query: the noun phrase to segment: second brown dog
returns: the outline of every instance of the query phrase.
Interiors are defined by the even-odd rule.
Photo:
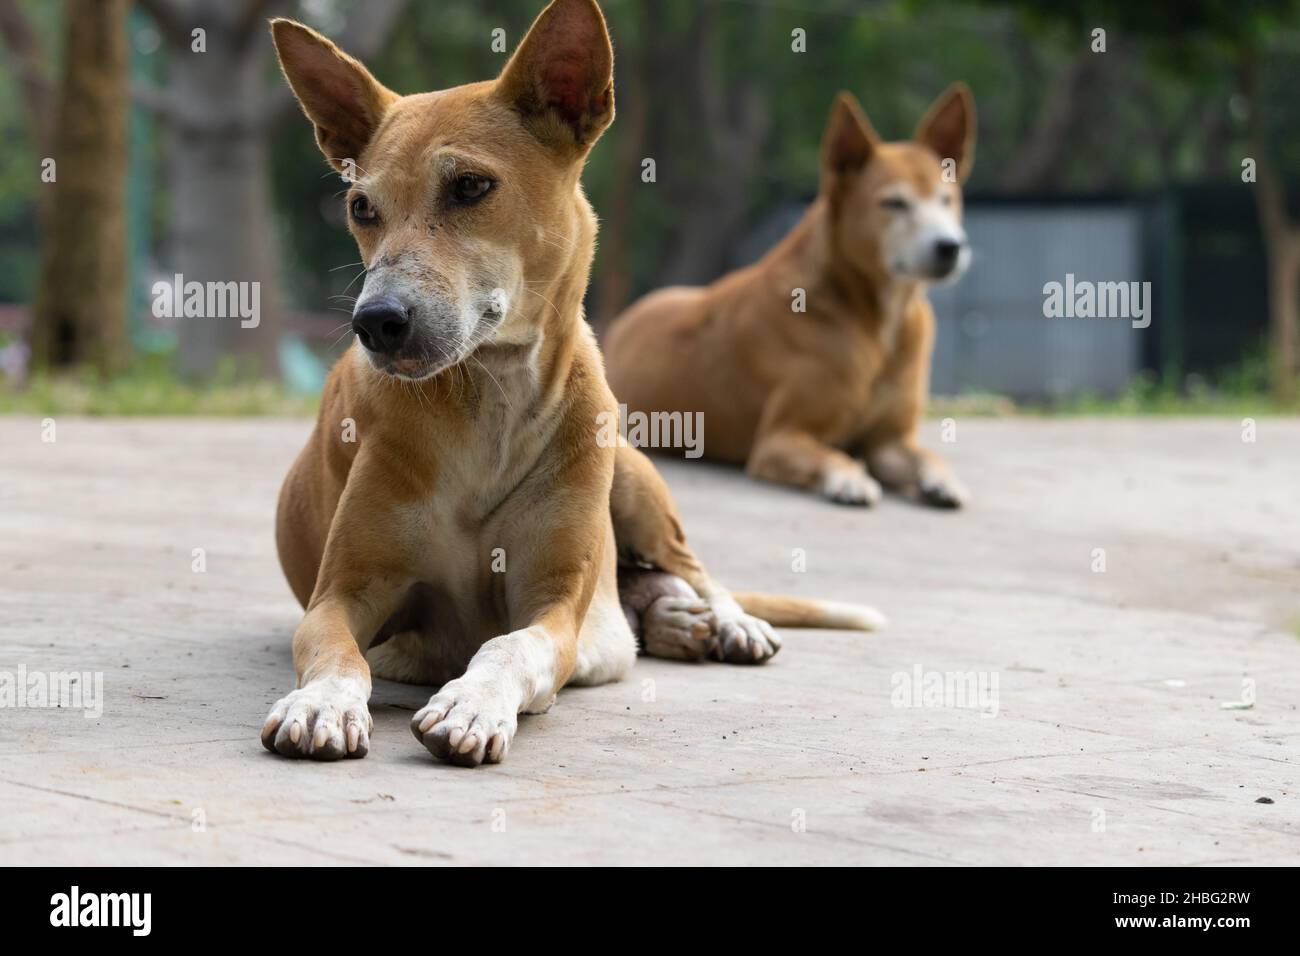
[[[667,288],[641,299],[611,325],[605,343],[608,378],[617,397],[630,411],[702,413],[706,427],[704,456],[744,464],[753,477],[810,489],[840,503],[869,506],[881,498],[881,483],[939,507],[959,507],[969,494],[940,457],[920,445],[918,432],[927,396],[935,318],[924,293],[928,283],[956,279],[970,262],[969,244],[961,223],[961,184],[967,178],[974,156],[975,117],[973,97],[965,86],[957,83],[939,98],[921,121],[912,142],[882,143],[851,93],[839,95],[823,138],[820,193],[799,224],[761,261],[702,288]]]

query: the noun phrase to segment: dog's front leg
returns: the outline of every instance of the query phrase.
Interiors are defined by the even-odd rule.
[[[335,577],[318,583],[317,590],[293,637],[293,654],[298,687],[273,706],[261,732],[263,745],[284,756],[324,760],[365,757],[373,725],[367,705],[371,690],[370,670],[363,654],[371,639],[396,606],[407,582],[378,575],[350,583]],[[324,574],[328,574],[331,562],[327,553]]]
[[[882,488],[867,472],[861,463],[843,452],[826,444],[810,433],[792,428],[783,428],[759,435],[748,459],[747,472],[755,478],[812,490],[837,503],[870,506],[876,504],[882,496]]]
[[[746,465],[747,472],[754,478],[812,490],[837,503],[868,506],[876,504],[882,496],[882,488],[867,472],[862,463],[835,447],[838,438],[851,429],[853,403],[826,385],[817,402],[809,402],[806,383],[803,391],[788,388],[775,391],[767,400]]]
[[[486,641],[472,657],[464,675],[445,684],[411,720],[412,732],[436,758],[467,766],[502,761],[516,732],[519,712],[539,713],[548,710],[559,690],[575,675],[579,636],[601,574],[609,575],[608,588],[614,591],[614,555],[606,546],[612,543],[607,510],[613,457],[606,452],[590,463],[580,459],[552,485],[548,483],[521,492],[518,514],[502,513],[502,526],[521,529],[524,535],[503,545],[512,563],[504,585],[510,632]],[[545,512],[535,506],[545,500]]]
[[[464,675],[445,684],[411,720],[412,732],[436,758],[466,766],[500,762],[505,756],[516,731],[519,712],[540,713],[548,709],[560,688],[572,673],[577,641],[576,627],[542,619],[535,624],[485,642],[471,660]]]
[[[870,471],[889,487],[912,495],[924,503],[941,508],[960,508],[969,502],[970,494],[941,456],[925,448],[913,436],[881,445],[866,453]]]

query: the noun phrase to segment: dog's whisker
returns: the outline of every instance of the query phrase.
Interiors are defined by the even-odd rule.
[[[525,288],[525,290],[531,294],[535,295],[540,298],[550,306],[557,316],[562,318],[561,314],[552,301],[534,290]]]
[[[366,274],[368,270],[366,268],[362,268],[360,272],[355,276],[352,279],[343,290],[343,294],[346,294],[348,291],[357,280]]]
[[[479,360],[471,354],[468,358],[474,361],[493,382],[496,386],[508,408],[513,414],[514,408],[501,384],[486,366]]]
[[[345,322],[337,326],[328,333],[329,336],[336,336],[329,347],[332,350],[346,337],[351,333],[351,322]]]

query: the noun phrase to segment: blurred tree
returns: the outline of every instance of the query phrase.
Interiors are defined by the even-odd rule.
[[[1219,94],[1220,104],[1218,111],[1197,103],[1195,113],[1222,117],[1228,98],[1235,93],[1243,99],[1246,117],[1247,158],[1254,163],[1254,178],[1242,177],[1251,187],[1259,213],[1268,258],[1272,389],[1284,402],[1295,398],[1300,367],[1300,221],[1290,214],[1286,185],[1277,160],[1283,130],[1267,128],[1261,81],[1271,54],[1288,39],[1294,47],[1300,0],[1182,0],[1175,13],[1163,5],[1113,0],[996,0],[999,5],[1017,8],[1031,28],[1040,33],[1064,24],[1072,31],[1080,48],[1092,40],[1095,29],[1106,31],[1107,50],[1078,55],[1094,59],[1093,74],[1114,69],[1110,51],[1115,42],[1141,41],[1150,51],[1157,66],[1188,89]],[[1176,155],[1170,136],[1159,137],[1161,129],[1175,134],[1196,127],[1188,114],[1153,112],[1149,118],[1157,134],[1158,154],[1168,177]],[[1212,124],[1199,130],[1221,143],[1224,131]],[[1061,91],[1064,99],[1083,103],[1082,89]]]
[[[41,161],[52,153],[48,135],[52,132],[60,60],[57,55],[63,30],[61,4],[36,5],[29,0],[0,0],[0,69],[0,138],[6,145],[0,152],[0,301],[31,301],[39,269],[40,236],[56,184],[42,182],[39,175]],[[0,329],[0,340],[7,335]]]
[[[273,217],[268,174],[268,137],[294,112],[294,101],[282,79],[273,73],[274,51],[265,21],[275,15],[296,15],[307,20],[306,7],[287,0],[139,0],[156,23],[168,53],[166,89],[140,85],[134,91],[136,100],[155,114],[167,130],[170,206],[168,257],[172,270],[188,281],[260,282],[260,321],[256,328],[243,328],[239,321],[212,319],[181,322],[179,366],[184,375],[209,375],[229,355],[264,372],[277,369],[280,326],[278,231]],[[345,23],[321,23],[343,47],[363,58],[377,52],[407,0],[370,0],[351,4]],[[315,3],[309,9],[328,18],[339,18],[339,4]]]
[[[1183,64],[1154,54],[1178,46],[1181,28],[1162,40],[1153,24],[1168,24],[1168,7],[1154,5],[1148,33],[1109,19],[1108,53],[1099,57],[1089,50],[1090,31],[1110,9],[1101,3],[925,0],[601,0],[614,40],[618,118],[591,156],[583,181],[602,223],[588,311],[597,327],[634,297],[671,281],[707,282],[735,264],[735,248],[777,206],[811,198],[818,184],[818,145],[831,102],[841,88],[856,93],[879,131],[888,138],[908,137],[933,97],[954,80],[965,79],[975,92],[980,120],[978,156],[969,192],[1146,193],[1176,183],[1225,178],[1247,152],[1239,134],[1236,79],[1221,49]],[[399,29],[369,65],[382,82],[405,94],[494,77],[544,0],[442,0],[410,5]],[[339,293],[341,311],[360,280],[360,266],[347,233],[337,177],[328,176],[305,125],[288,123],[275,141],[275,195],[289,234],[286,244],[297,300],[317,308]],[[1276,145],[1297,140],[1286,131],[1292,98],[1275,56],[1268,61],[1262,95],[1272,117],[1265,126]],[[646,159],[655,160],[653,181],[643,177]],[[492,46],[496,30],[505,30],[504,49]],[[1199,0],[1189,0],[1189,22],[1196,21]],[[1240,0],[1233,9],[1254,10],[1254,0]],[[796,30],[807,41],[796,49]]]
[[[63,11],[65,38],[62,79],[50,134],[44,121],[36,126],[37,138],[47,137],[53,166],[42,167],[54,178],[45,231],[32,328],[33,355],[38,363],[58,368],[92,363],[106,373],[120,367],[126,356],[126,269],[125,182],[129,93],[126,18],[130,0],[65,0]]]
[[[48,155],[51,137],[53,113],[50,105],[54,91],[48,68],[49,57],[34,27],[17,0],[0,0],[0,37],[11,56],[12,70],[19,84],[24,108],[32,138],[40,151]]]
[[[915,3],[908,0],[806,0],[795,4],[768,0],[711,0],[695,3],[648,3],[643,0],[603,0],[615,42],[619,118],[592,157],[586,180],[603,223],[594,276],[592,320],[599,328],[635,295],[664,284],[708,282],[735,265],[736,247],[774,206],[811,198],[819,186],[818,152],[823,127],[835,95],[844,88],[857,92],[878,128],[891,138],[907,137],[934,96],[958,77],[971,81],[990,122],[980,132],[994,132],[998,119],[1016,115],[1020,79],[998,47],[1014,29],[1014,19],[969,7]],[[1013,130],[982,143],[977,176],[985,183],[1009,150]],[[654,160],[654,180],[642,179],[644,161]]]
[[[1287,188],[1277,160],[1277,151],[1267,133],[1260,84],[1260,61],[1266,54],[1259,43],[1241,45],[1237,52],[1241,90],[1246,99],[1248,142],[1256,173],[1254,193],[1268,253],[1272,375],[1273,391],[1282,401],[1294,400],[1297,390],[1297,374],[1300,370],[1300,220],[1291,214]]]
[[[618,128],[612,164],[624,174],[616,178],[603,190],[600,270],[602,280],[597,282],[592,312],[597,322],[618,313],[632,298],[635,267],[635,249],[633,224],[636,190],[642,179],[631,172],[641,168],[645,157],[650,83],[654,82],[651,61],[654,56],[655,38],[664,36],[660,31],[648,31],[647,12],[641,4],[621,11],[618,26],[640,42],[619,43],[616,82],[616,117]]]
[[[691,190],[684,198],[670,253],[659,275],[664,285],[697,284],[712,280],[726,265],[727,254],[748,209],[749,193],[771,125],[768,88],[760,73],[727,76],[721,33],[725,28],[721,9],[715,4],[693,4],[685,35],[685,77],[692,93],[673,103],[674,121],[696,139],[703,153],[689,178],[679,176],[677,183],[688,182]],[[759,8],[746,14],[751,35],[763,36],[771,12]],[[670,146],[660,161],[671,164],[676,157]],[[672,52],[681,58],[681,46]]]
[[[882,134],[908,136],[933,97],[958,77],[972,82],[981,108],[981,140],[975,188],[988,189],[1017,154],[1023,132],[1015,121],[1033,105],[1039,78],[1023,75],[1004,49],[1023,35],[1012,15],[965,6],[915,4],[909,0],[802,0],[796,4],[764,0],[601,0],[614,41],[617,119],[591,157],[583,180],[602,223],[589,303],[591,320],[598,326],[643,291],[672,282],[707,282],[731,266],[736,245],[773,206],[816,193],[820,137],[835,94],[845,88],[857,91]],[[447,0],[410,6],[391,42],[369,64],[378,79],[402,94],[443,88],[495,76],[544,0]],[[289,233],[286,246],[298,301],[320,305],[333,293],[342,311],[360,278],[334,176],[303,176],[303,169],[326,171],[305,126],[286,125],[275,146],[275,188]],[[1085,158],[1073,164],[1085,178],[1096,165]],[[504,49],[493,48],[496,30],[505,31]],[[646,159],[654,161],[654,178],[644,177]],[[807,40],[796,45],[795,30]]]
[[[1086,91],[1099,82],[1103,60],[1086,52],[1076,54],[1052,79],[1043,97],[1043,103],[1026,132],[1022,149],[999,179],[999,188],[1006,193],[1029,193],[1045,190],[1052,182],[1084,114],[1088,100]]]

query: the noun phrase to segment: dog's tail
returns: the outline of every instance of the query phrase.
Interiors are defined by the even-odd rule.
[[[779,627],[836,629],[874,631],[886,626],[887,618],[872,607],[842,602],[805,599],[791,596],[744,592],[733,592],[732,596],[745,612]]]

